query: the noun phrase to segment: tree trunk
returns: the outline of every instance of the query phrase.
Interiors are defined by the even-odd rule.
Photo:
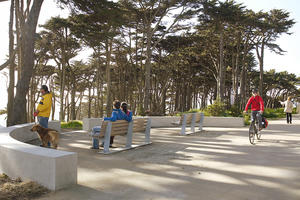
[[[49,86],[51,93],[52,91],[52,97],[53,95],[52,100],[53,98],[52,107],[52,114],[51,119],[54,120],[55,118],[55,107],[56,109],[55,105],[56,103],[55,90],[54,92],[55,87],[54,82],[54,78],[52,78],[50,82],[50,88]]]
[[[239,31],[238,36],[237,47],[235,61],[234,79],[234,85],[235,87],[233,88],[234,104],[237,105],[239,101],[238,100],[238,89],[240,73],[240,68],[239,64],[240,65],[239,61],[240,49],[241,38],[241,34]]]
[[[75,80],[72,80],[73,84],[72,83],[71,96],[71,120],[76,120],[76,105],[75,101],[76,91]],[[74,79],[74,77],[70,77],[73,79]]]
[[[151,73],[151,58],[152,54],[151,43],[152,34],[151,34],[150,30],[148,30],[147,35],[147,40],[146,55],[145,72],[145,89],[144,94],[145,92],[144,105],[144,111],[149,110],[150,98],[150,89],[151,85],[150,81]]]
[[[24,50],[24,58],[26,58],[22,67],[20,79],[17,84],[16,90],[16,94],[14,103],[13,108],[13,120],[12,124],[21,124],[27,122],[26,117],[26,94],[28,93],[30,80],[31,79],[34,65],[34,48],[36,29],[37,24],[41,7],[44,0],[35,0],[29,13],[27,22],[26,22],[22,36],[23,36],[25,45]]]
[[[9,29],[9,57],[10,61],[9,66],[9,83],[8,94],[7,113],[7,126],[9,126],[13,125],[12,121],[13,111],[14,94],[15,80],[15,73],[14,75],[15,69],[15,64],[14,47],[14,36],[13,31],[14,13],[14,9],[15,3],[14,5],[14,0],[11,0],[10,14]]]
[[[101,69],[100,56],[100,52],[97,51],[97,57],[98,55],[97,61],[97,65],[96,82],[97,86],[96,84],[97,93],[96,102],[95,117],[97,118],[99,117],[100,109],[100,100],[101,102],[100,98],[102,97],[100,97],[102,92],[101,79]]]
[[[225,77],[224,60],[224,33],[223,26],[220,32],[220,39],[219,48],[220,58],[218,79],[217,83],[218,85],[217,90],[218,88],[217,95],[218,99],[222,102],[224,101],[224,95],[225,81]]]
[[[106,109],[106,113],[107,117],[111,112],[112,114],[112,94],[111,74],[111,62],[112,44],[112,40],[107,40],[106,45],[106,69],[107,87],[107,98]]]
[[[91,85],[89,85],[89,86],[88,90],[89,88],[88,95],[88,118],[91,118],[91,98],[92,100],[91,95]]]
[[[256,45],[256,49],[258,60],[259,60],[260,72],[259,89],[260,95],[262,96],[266,96],[263,93],[263,82],[264,66],[264,45],[265,47],[264,39],[263,39],[261,44],[260,53],[259,50],[259,44]]]
[[[60,121],[64,121],[65,116],[64,111],[64,101],[65,85],[65,68],[64,64],[59,64],[61,65],[60,76],[60,108],[59,119]]]

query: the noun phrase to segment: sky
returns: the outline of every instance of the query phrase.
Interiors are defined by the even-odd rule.
[[[255,11],[268,11],[275,8],[279,9],[283,9],[290,12],[290,17],[296,21],[296,23],[290,31],[294,34],[290,35],[282,35],[277,41],[277,42],[283,50],[288,51],[283,55],[277,55],[266,50],[265,57],[265,61],[264,65],[266,70],[274,69],[277,71],[287,71],[290,73],[294,73],[298,76],[300,76],[300,55],[299,57],[300,49],[300,4],[298,0],[235,0],[239,3],[243,3],[246,7]],[[8,35],[8,28],[9,16],[10,2],[0,2],[0,64],[4,63],[7,57],[8,53],[8,44],[9,40]],[[68,13],[68,10],[62,10],[58,8],[54,0],[44,0],[39,20],[39,24],[43,24],[50,18],[53,16],[67,17]],[[7,94],[6,90],[7,86],[7,79],[5,75],[6,71],[2,70],[0,73],[0,109],[5,108],[7,103]],[[0,116],[0,125],[5,125],[4,118],[3,116]],[[81,55],[88,58],[89,54],[87,51],[86,55]]]

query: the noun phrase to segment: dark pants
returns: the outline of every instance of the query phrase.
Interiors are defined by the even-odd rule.
[[[114,141],[114,137],[116,136],[111,136],[110,139],[110,145],[111,147]],[[102,146],[104,146],[104,140],[102,143]]]
[[[262,117],[260,113],[260,111],[252,111],[251,114],[251,121],[258,120],[259,124],[259,127],[261,130],[262,126]]]
[[[292,113],[286,113],[287,123],[292,123]]]

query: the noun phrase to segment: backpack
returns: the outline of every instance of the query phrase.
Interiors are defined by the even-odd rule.
[[[263,128],[267,128],[268,126],[268,122],[266,118],[264,117],[262,117],[262,124]]]

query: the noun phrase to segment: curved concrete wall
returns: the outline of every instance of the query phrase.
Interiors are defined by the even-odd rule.
[[[203,126],[206,127],[244,127],[244,119],[240,117],[209,117],[205,116],[204,119]]]
[[[205,116],[204,118],[203,127],[244,127],[244,122],[243,118],[235,117],[209,117]],[[178,127],[178,125],[172,123],[177,122],[181,119],[180,118],[179,116],[149,116],[148,118],[152,119],[151,120],[151,127],[153,128],[168,127]],[[94,126],[98,126],[102,124],[101,123],[102,119],[98,118],[84,118],[83,121],[83,130],[90,131]],[[141,118],[139,117],[133,117],[136,118]]]
[[[48,148],[44,148],[23,143],[24,142],[34,139],[38,137],[36,133],[33,133],[29,130],[33,124],[24,124],[22,125],[18,125],[6,128],[0,128],[0,173],[4,173],[12,177],[20,177],[23,179],[29,179],[35,181],[51,190],[57,190],[77,183],[77,154],[72,152],[67,152]],[[60,130],[60,122],[49,122],[49,127]]]

